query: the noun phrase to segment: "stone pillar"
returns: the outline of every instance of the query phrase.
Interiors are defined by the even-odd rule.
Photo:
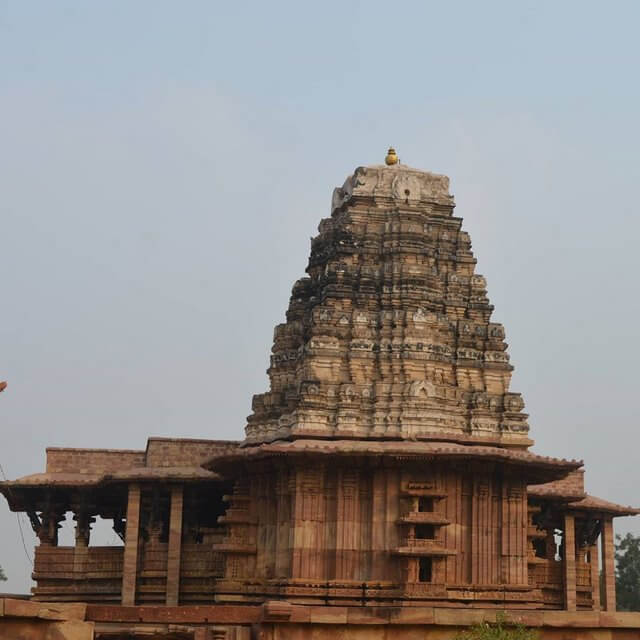
[[[419,582],[419,559],[416,557],[411,557],[406,559],[406,578],[404,582],[413,584]]]
[[[497,573],[497,557],[492,554],[494,535],[497,535],[491,517],[492,498],[491,493],[491,484],[486,472],[481,471],[474,474],[473,487],[472,510],[471,552],[472,564],[472,584],[492,584],[499,581],[493,577]]]
[[[91,523],[95,522],[95,518],[91,517],[88,513],[86,509],[82,507],[77,509],[74,518],[76,523],[75,532],[74,562],[73,569],[76,579],[81,579],[85,571],[85,567],[88,556],[88,549],[90,538]]]
[[[321,580],[325,579],[325,556],[318,551],[324,548],[324,519],[326,499],[324,475],[324,469],[320,464],[296,468],[295,491],[292,513],[292,565],[291,574],[292,578],[312,579]],[[358,576],[358,566],[354,559],[359,548],[356,542],[359,538],[358,501],[358,474],[354,474],[355,481],[349,486],[351,498],[344,516],[341,516],[339,501],[338,504],[338,521],[348,525],[351,536],[344,535],[342,547],[352,576]],[[338,531],[335,539],[339,542],[341,537]],[[339,570],[338,561],[335,570]],[[336,577],[343,578],[342,574]]]
[[[527,564],[527,537],[528,519],[526,486],[519,483],[515,478],[504,478],[501,494],[501,524],[498,532],[500,537],[500,571],[496,574],[501,580],[501,584],[514,584],[523,585],[528,583]]]
[[[359,550],[360,530],[359,514],[360,510],[359,497],[359,471],[355,468],[341,470],[338,475],[336,503],[336,543],[335,566],[335,580],[356,580],[360,578],[358,565],[356,561],[356,556]],[[303,545],[305,540],[310,538],[302,530],[295,538],[300,540]],[[296,498],[296,508],[298,505],[298,498]]]
[[[95,523],[95,518],[90,516],[84,507],[77,510],[73,518],[76,522],[75,533],[75,547],[89,547],[91,524]]]
[[[290,484],[290,478],[291,474],[296,472],[285,468],[279,468],[276,484],[277,505],[276,552],[275,574],[277,577],[289,575],[291,563],[290,543],[290,530],[292,518],[291,512],[292,504],[292,488]],[[336,517],[334,508],[334,513],[331,519],[335,522]],[[335,549],[335,540],[333,546]]]
[[[575,519],[573,515],[569,514],[565,514],[564,519],[564,540],[563,538],[564,567],[565,610],[570,611],[576,611],[576,560],[575,537]]]
[[[601,540],[602,538],[602,575],[604,590],[604,597],[603,608],[607,611],[616,611],[615,578],[614,547],[614,540],[613,523],[611,517],[608,517],[603,520]]]
[[[58,531],[64,518],[64,507],[57,509],[49,509],[42,513],[42,520],[40,526],[33,527],[42,546],[58,546]]]
[[[386,514],[385,510],[386,504],[386,480],[385,469],[379,468],[374,472],[372,484],[371,536],[371,564],[372,568],[371,579],[376,580],[384,580],[384,571],[387,557],[385,545],[386,531],[385,524]]]
[[[136,588],[139,540],[139,528],[141,493],[140,486],[136,484],[129,484],[128,499],[123,569],[122,590],[122,605],[134,605]]]
[[[599,562],[598,545],[595,541],[589,548],[589,558],[591,573],[591,582],[593,606],[593,611],[599,611],[601,607],[600,602],[599,566]]]
[[[179,601],[180,570],[181,558],[182,529],[183,515],[183,486],[180,485],[171,487],[171,500],[169,526],[169,534],[167,568],[166,606],[177,606]]]

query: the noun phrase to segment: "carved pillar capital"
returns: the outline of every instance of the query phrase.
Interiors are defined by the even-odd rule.
[[[64,509],[60,508],[50,508],[44,510],[39,517],[35,512],[29,512],[29,517],[34,531],[40,542],[40,546],[57,546],[58,542],[58,530],[61,526],[61,523],[64,518]]]
[[[90,539],[91,526],[95,521],[95,517],[91,516],[89,512],[84,508],[80,508],[75,513],[73,518],[76,523],[75,534],[75,542],[77,547],[88,547]]]

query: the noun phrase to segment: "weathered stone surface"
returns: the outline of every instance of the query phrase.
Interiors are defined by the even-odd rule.
[[[27,617],[36,618],[44,620],[56,620],[60,621],[77,620],[85,620],[87,604],[81,603],[43,603],[33,602],[29,600],[10,598],[0,598],[0,617]]]
[[[493,308],[487,299],[485,278],[476,274],[469,236],[461,229],[461,219],[452,216],[454,201],[448,192],[448,178],[400,165],[358,168],[334,194],[331,218],[321,221],[318,236],[313,239],[307,277],[294,284],[286,324],[276,326],[269,373],[271,390],[255,397],[246,430],[246,445],[286,438],[329,437],[456,440],[495,443],[524,447],[531,444],[521,396],[509,390],[511,371],[502,325],[490,322]]]
[[[47,623],[29,620],[5,619],[0,619],[0,640],[94,640],[94,625],[90,623],[77,621],[59,622],[51,622]]]
[[[49,604],[33,602],[24,599],[0,598],[0,640],[94,640],[94,622],[85,621],[86,611],[86,605],[78,603],[74,604],[55,603]]]

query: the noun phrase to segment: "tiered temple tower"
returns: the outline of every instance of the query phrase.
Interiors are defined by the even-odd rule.
[[[402,166],[391,149],[384,165],[357,168],[333,194],[330,216],[320,222],[318,235],[312,240],[307,276],[294,284],[285,322],[275,328],[267,392],[254,397],[244,442],[151,439],[145,451],[48,449],[46,473],[0,484],[12,510],[26,511],[40,540],[35,557],[35,599],[164,605],[242,603],[247,624],[253,624],[249,606],[264,606],[264,620],[289,620],[292,607],[445,607],[613,611],[615,606],[612,517],[639,512],[585,494],[581,462],[535,455],[521,395],[510,390],[511,369],[503,326],[494,322],[483,276],[476,274],[470,239],[455,211],[447,177]],[[93,547],[90,542],[94,518],[110,519],[125,546]],[[56,533],[68,510],[75,514],[76,545],[59,547]],[[599,589],[599,553],[602,557],[603,601]]]
[[[246,432],[246,444],[301,438],[331,438],[435,441],[486,444],[525,449],[531,444],[521,395],[509,392],[511,370],[503,326],[490,321],[493,308],[487,296],[485,277],[476,273],[469,235],[461,229],[462,219],[453,216],[454,204],[447,177],[396,164],[358,168],[333,195],[330,217],[321,221],[318,236],[313,239],[306,278],[295,282],[285,324],[276,327],[269,371],[271,391],[255,397]]]

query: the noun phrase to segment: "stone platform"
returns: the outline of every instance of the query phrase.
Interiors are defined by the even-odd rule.
[[[293,605],[284,601],[271,601],[259,606],[243,605],[167,606],[132,606],[55,603],[42,603],[9,598],[0,599],[0,640],[150,640],[336,640],[389,640],[399,636],[412,640],[443,640],[453,638],[459,630],[481,621],[495,621],[501,609],[475,609],[428,607],[336,607]],[[506,614],[509,620],[537,629],[542,640],[640,640],[640,612],[582,612],[523,610],[510,609]]]

